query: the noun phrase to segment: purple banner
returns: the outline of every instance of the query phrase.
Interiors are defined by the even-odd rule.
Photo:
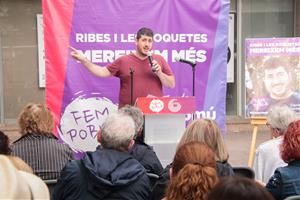
[[[70,45],[82,52],[90,60],[94,63],[103,66],[114,61],[118,57],[128,54],[135,50],[135,34],[140,27],[150,27],[154,32],[154,52],[163,56],[170,65],[175,77],[176,85],[175,89],[164,89],[164,94],[172,96],[192,96],[192,67],[184,63],[176,62],[175,57],[196,61],[195,76],[196,118],[211,118],[217,121],[224,133],[225,128],[226,70],[228,31],[229,0],[208,0],[204,2],[197,0],[149,0],[145,1],[127,0],[114,1],[110,0],[75,0],[71,25]],[[95,139],[98,125],[109,113],[116,112],[118,103],[119,79],[114,77],[106,78],[95,77],[82,65],[69,56],[66,67],[64,89],[59,130],[60,137],[76,150],[91,150],[95,148],[96,143]],[[187,115],[186,120],[191,120],[192,115]],[[60,37],[58,33],[53,37]],[[81,143],[86,143],[86,146]]]

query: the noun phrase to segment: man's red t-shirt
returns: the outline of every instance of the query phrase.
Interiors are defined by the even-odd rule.
[[[133,78],[133,99],[134,103],[138,97],[145,97],[148,95],[158,96],[163,96],[162,84],[158,76],[153,72],[152,73],[151,67],[147,58],[142,60],[137,57],[133,53],[121,57],[114,61],[114,62],[107,65],[107,69],[109,70],[112,75],[120,78],[119,106],[119,108],[127,104],[130,104],[131,93],[130,92],[131,86],[130,73],[130,69],[134,69]],[[159,55],[153,55],[153,60],[156,60],[161,67],[162,68],[162,72],[168,75],[173,75],[172,71],[171,71],[170,67],[163,57]]]

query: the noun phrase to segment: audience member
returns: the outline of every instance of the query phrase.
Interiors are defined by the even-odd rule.
[[[209,146],[214,152],[215,154],[215,158],[217,163],[216,168],[217,166],[217,172],[219,177],[227,176],[231,176],[235,174],[234,173],[231,166],[228,162],[229,156],[228,152],[222,137],[220,129],[218,125],[214,120],[208,119],[197,119],[199,120],[194,120],[187,128],[184,133],[177,147],[178,148],[184,144],[191,141],[199,141],[203,142]]]
[[[267,184],[266,187],[276,200],[283,199],[290,196],[296,195],[300,195],[300,120],[298,120],[289,124],[285,133],[283,137],[283,141],[280,146],[280,155],[284,162],[288,164],[287,166],[277,168]]]
[[[220,180],[218,184],[209,192],[208,196],[208,200],[273,200],[273,198],[271,194],[262,186],[258,183],[248,178],[235,176],[233,177],[226,177]]]
[[[172,166],[170,170],[170,175],[171,179],[166,193],[166,200],[175,200],[190,199],[205,200],[209,191],[213,188],[218,181],[218,178],[216,170],[216,162],[214,158],[214,153],[207,145],[202,142],[191,142],[180,146],[175,155]]]
[[[56,186],[54,189],[53,198],[61,200],[87,199],[91,200],[96,199],[122,199],[126,200],[139,199],[148,199],[150,192],[150,182],[145,169],[141,164],[128,153],[134,144],[135,126],[132,118],[121,113],[116,113],[108,116],[102,125],[101,129],[98,133],[98,140],[101,145],[95,152],[87,152],[86,156],[79,160],[73,161],[67,164],[63,170]]]
[[[33,173],[33,171],[30,166],[29,166],[20,158],[16,156],[11,156],[11,151],[10,147],[9,140],[8,136],[6,135],[1,131],[0,132],[0,154],[6,155],[17,169],[23,171],[30,173]]]
[[[294,121],[298,118],[297,114],[290,108],[285,105],[283,106],[275,106],[271,108],[268,112],[267,117],[267,125],[269,126],[273,139],[267,141],[261,144],[257,149],[255,155],[254,161],[253,168],[255,172],[255,176],[256,180],[266,183],[270,178],[273,174],[276,168],[286,165],[280,156],[279,150],[279,146],[282,142],[283,138],[283,134],[290,123]]]
[[[9,155],[11,152],[9,141],[9,140],[8,136],[1,131],[0,132],[0,154]]]
[[[1,178],[0,185],[0,199],[29,199],[33,200],[37,199],[41,199],[45,200],[50,199],[48,189],[44,182],[38,177],[32,174],[22,171],[17,170],[13,165],[7,156],[3,155],[0,155],[0,180]]]
[[[50,111],[44,105],[40,104],[29,103],[29,104],[25,106],[19,116],[18,122],[20,129],[21,137],[13,143],[12,148],[12,155],[18,156],[21,158],[33,169],[34,173],[40,177],[44,180],[53,179],[57,179],[62,169],[69,160],[73,159],[73,152],[67,145],[59,143],[57,138],[52,134],[54,123],[53,117]]]
[[[231,166],[228,162],[229,155],[221,134],[220,128],[215,121],[208,119],[198,119],[190,123],[186,129],[177,146],[177,149],[181,147],[183,144],[194,141],[198,141],[203,142],[209,146],[213,150],[215,154],[216,165],[216,169],[219,177],[235,175]],[[168,172],[168,171],[171,166],[172,165],[168,165],[163,171],[153,189],[152,196],[152,200],[160,200],[164,196],[165,190],[170,178]]]
[[[143,128],[143,122],[144,124],[143,115],[140,109],[136,107],[132,106],[126,105],[119,110],[119,112],[126,114],[132,117],[135,123],[136,132],[136,136],[135,143],[131,151],[130,150],[130,154],[142,164],[149,173],[153,173],[159,175],[160,175],[163,169],[163,168],[157,156],[152,147],[151,147],[145,143],[140,139]]]

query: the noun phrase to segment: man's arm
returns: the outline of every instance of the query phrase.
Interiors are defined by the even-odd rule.
[[[163,86],[170,88],[174,88],[175,86],[175,79],[173,75],[168,75],[162,72],[162,68],[161,67],[157,62],[158,61],[153,60],[154,70],[155,68],[155,73],[159,78],[162,83]]]
[[[102,67],[98,65],[94,64],[88,60],[85,56],[76,49],[72,47],[69,48],[72,50],[70,54],[71,54],[72,57],[81,63],[92,73],[96,76],[101,77],[108,77],[112,75],[109,70],[105,67]]]

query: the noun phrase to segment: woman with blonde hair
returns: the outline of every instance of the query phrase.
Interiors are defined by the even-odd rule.
[[[67,145],[59,143],[57,138],[51,133],[54,127],[54,120],[50,110],[46,106],[42,104],[29,103],[24,107],[19,116],[18,123],[20,129],[21,137],[12,144],[12,155],[20,157],[23,160],[32,168],[34,173],[42,178],[43,180],[56,179],[58,178],[62,169],[69,160],[73,159],[73,152]]]
[[[218,181],[218,177],[215,169],[216,163],[213,152],[207,145],[202,142],[191,142],[180,146],[175,155],[172,166],[170,170],[170,175],[171,179],[166,193],[166,200],[172,200],[193,199],[202,200],[206,199],[208,192],[216,185]]]
[[[234,175],[234,173],[231,166],[228,162],[229,156],[228,152],[222,137],[220,129],[218,125],[214,120],[208,119],[196,119],[198,120],[194,120],[191,124],[189,124],[184,133],[177,147],[178,148],[184,144],[188,142],[195,141],[200,141],[205,143],[206,144],[214,151],[215,155],[215,159],[217,163],[217,172],[219,177],[226,176],[230,176]]]
[[[228,162],[229,155],[226,147],[222,137],[220,129],[218,125],[214,120],[206,119],[198,119],[191,122],[186,129],[177,146],[177,150],[183,145],[189,142],[196,141],[204,142],[206,144],[212,149],[214,153],[214,157],[216,161],[216,170],[219,177],[228,176],[233,176],[234,174],[233,170],[231,166]],[[152,196],[151,195],[152,200],[156,200],[160,199],[164,196],[165,190],[170,178],[168,172],[171,165],[168,165],[163,171],[155,185],[153,189]]]

